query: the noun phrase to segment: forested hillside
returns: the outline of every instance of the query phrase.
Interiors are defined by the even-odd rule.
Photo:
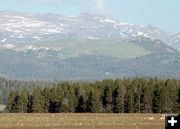
[[[12,112],[10,113],[20,112],[35,113],[48,112],[52,113],[69,112],[90,112],[95,113],[99,112],[106,113],[104,112],[123,113],[175,113],[180,112],[180,81],[172,79],[164,80],[160,80],[156,78],[145,79],[143,78],[136,78],[134,79],[126,79],[118,80],[120,79],[112,80],[105,80],[93,82],[61,82],[57,83],[43,82],[21,82],[11,81],[14,83],[8,84],[11,91],[9,94],[5,103],[7,106],[6,112]],[[13,85],[16,83],[17,85]]]
[[[17,50],[4,49],[0,50],[0,76],[6,78],[16,80],[81,80],[92,80],[113,79],[127,77],[156,77],[165,79],[169,78],[173,78],[180,79],[180,70],[176,70],[180,68],[180,52],[166,45],[161,41],[141,38],[134,40],[81,40],[83,39],[75,40],[62,40],[54,42],[46,42],[33,44],[33,47],[31,44],[27,45],[34,48],[23,48],[28,44],[19,44]],[[56,48],[58,50],[52,50]]]

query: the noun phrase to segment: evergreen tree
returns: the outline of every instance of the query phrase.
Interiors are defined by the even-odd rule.
[[[72,97],[69,90],[70,90],[70,88],[68,83],[64,83],[61,85],[63,93],[62,98],[60,102],[60,112],[71,112],[73,103],[70,102],[74,101],[70,99],[73,99],[70,97]]]
[[[126,104],[126,112],[129,113],[134,113],[135,111],[135,103],[134,98],[135,100],[134,94],[134,90],[132,85],[131,83],[128,87],[127,91]]]
[[[49,111],[50,103],[51,97],[51,93],[50,88],[46,87],[45,87],[42,94],[44,98],[44,109],[46,113]]]
[[[160,96],[161,92],[160,94],[161,88],[160,83],[156,83],[154,88],[153,95],[153,106],[152,106],[154,114],[155,113],[160,113],[161,108],[160,105]]]
[[[109,112],[107,113],[112,112],[112,91],[111,86],[107,85],[104,87],[104,92],[103,101],[104,109],[105,107],[105,112]]]
[[[51,94],[49,106],[49,112],[52,113],[56,113],[60,112],[60,104],[62,100],[62,92],[63,94],[62,88],[58,86],[59,87],[55,87],[51,88],[51,93],[49,94]]]
[[[28,111],[28,93],[24,88],[20,93],[19,98],[20,96],[20,101],[19,99],[20,103],[20,107],[18,108],[20,108],[20,112],[25,113]]]
[[[45,112],[44,107],[44,98],[41,92],[41,89],[39,88],[35,88],[33,92],[32,108],[32,111],[35,113],[41,113]]]
[[[30,95],[29,94],[28,99],[27,112],[30,113],[34,112],[33,111],[33,97],[34,96]]]
[[[171,113],[176,111],[178,97],[177,96],[178,92],[177,91],[177,87],[175,86],[174,85],[171,80],[167,80],[163,86],[162,87],[160,94],[160,105],[161,109],[160,112],[165,113]]]
[[[124,84],[120,80],[116,80],[115,83],[116,88],[115,89],[113,94],[114,98],[113,96],[113,101],[114,107],[113,108],[113,112],[118,113],[124,113],[125,111],[125,102],[126,92],[126,88]]]
[[[153,89],[154,87],[152,83],[149,83],[149,85],[148,85],[148,81],[144,81],[146,82],[143,82],[142,92],[142,96],[141,99],[142,97],[141,111],[144,113],[152,113],[153,98]]]
[[[16,96],[15,94],[14,103],[14,111],[13,112],[17,113],[22,112],[21,98],[18,92],[15,92]]]
[[[75,110],[76,104],[77,106],[77,101],[74,88],[72,86],[68,86],[68,92],[67,96],[68,100],[68,106],[69,112],[74,112]]]
[[[86,112],[86,101],[83,95],[79,95],[81,96],[79,97],[76,109],[76,112],[80,112],[81,113]]]
[[[135,107],[134,111],[135,109],[135,112],[140,113],[141,111],[141,101],[142,97],[141,99],[142,95],[142,86],[139,79],[135,79],[137,80],[134,80],[133,84],[134,90],[134,95]]]
[[[15,96],[15,92],[13,91],[12,90],[9,94],[7,101],[7,108],[8,112],[12,113],[14,111],[15,101],[14,103]]]
[[[100,102],[100,97],[99,93],[95,90],[91,89],[91,90],[88,95],[87,106],[87,111],[93,113],[97,113],[100,111],[100,107],[99,100]]]

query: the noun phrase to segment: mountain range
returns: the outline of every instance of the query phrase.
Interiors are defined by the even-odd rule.
[[[86,13],[82,13],[78,16],[70,17],[52,14],[31,14],[18,12],[7,11],[0,12],[1,19],[0,22],[0,43],[21,43],[47,41],[63,39],[67,38],[74,39],[80,38],[97,39],[133,39],[137,37],[144,37],[154,39],[158,39],[175,48],[176,49],[180,49],[180,33],[170,34],[162,30],[157,28],[150,25],[145,26],[143,25],[138,25],[134,24],[126,23],[116,20],[103,16],[95,15],[91,15]]]
[[[168,78],[166,77],[180,78],[180,52],[180,33],[171,34],[151,25],[146,26],[122,22],[105,16],[86,14],[88,13],[82,13],[77,16],[65,16],[54,14],[34,14],[10,11],[1,11],[0,16],[0,76],[12,79],[37,80],[66,80],[85,79],[89,80],[96,79],[126,77],[155,77]]]

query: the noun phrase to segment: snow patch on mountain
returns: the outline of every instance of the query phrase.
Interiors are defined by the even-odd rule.
[[[34,37],[31,38],[39,40],[43,37],[34,36]]]
[[[104,19],[104,22],[115,23],[117,22],[114,20],[108,19]]]
[[[138,31],[137,36],[143,36],[145,34],[142,32]]]
[[[15,36],[14,35],[10,35],[10,37],[14,38]]]
[[[25,37],[22,35],[18,35],[17,38],[21,38],[21,39]]]
[[[3,42],[3,43],[7,41],[7,39],[5,38],[0,41]]]
[[[174,51],[174,50],[167,48],[167,51],[173,53]]]
[[[8,49],[11,49],[15,47],[15,45],[11,44],[5,44],[1,46]]]
[[[98,40],[100,38],[88,36],[87,38],[93,40]]]
[[[30,46],[26,46],[26,49],[31,50],[38,50],[36,51],[41,50],[47,50],[47,51],[51,49],[47,47],[37,47],[33,45],[28,45]]]

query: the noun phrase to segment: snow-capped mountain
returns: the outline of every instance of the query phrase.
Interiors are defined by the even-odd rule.
[[[150,25],[145,26],[127,23],[116,20],[103,16],[96,15],[92,15],[85,13],[83,13],[78,16],[70,16],[68,17],[60,15],[50,14],[32,14],[24,13],[9,11],[0,12],[0,42],[1,46],[8,48],[13,48],[15,43],[29,43],[58,40],[61,39],[80,39],[78,38],[87,39],[91,39],[95,40],[102,39],[134,39],[138,37],[144,37],[154,39],[159,39],[172,46],[177,49],[180,49],[180,39],[178,35],[170,35],[164,31]]]
[[[180,50],[180,33],[177,33],[171,36],[171,45],[170,43],[171,46]]]
[[[83,13],[77,16],[72,16],[68,17],[54,14],[32,14],[8,11],[0,12],[0,67],[0,77],[3,77],[11,79],[26,80],[70,80],[83,79],[92,80],[110,78],[133,77],[141,77],[180,78],[180,70],[176,70],[180,68],[180,52],[175,49],[179,49],[180,34],[179,33],[171,35],[162,30],[150,25],[144,26],[122,22],[108,17]]]

